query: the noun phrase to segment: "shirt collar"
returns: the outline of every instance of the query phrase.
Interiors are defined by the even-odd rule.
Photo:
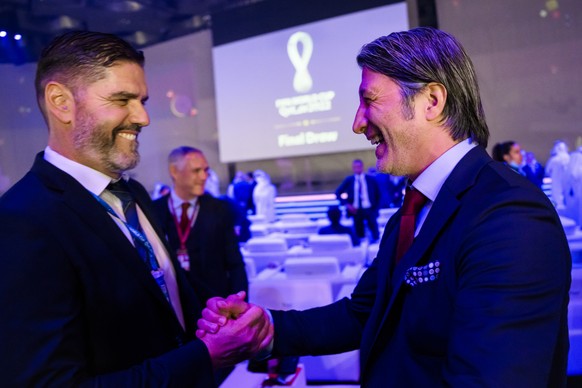
[[[457,144],[448,150],[427,167],[417,178],[413,183],[412,186],[426,196],[433,203],[444,183],[461,159],[473,148],[478,145],[469,138]]]
[[[187,202],[188,202],[193,206],[191,207],[195,207],[196,203],[197,203],[198,197],[196,197],[193,199],[189,201],[185,201],[177,195],[174,189],[175,188],[172,188],[170,194],[174,208],[176,209],[181,208],[182,203]]]
[[[110,177],[96,170],[67,158],[47,146],[44,152],[44,159],[51,164],[70,175],[89,191],[96,195],[100,195],[106,187],[112,180]],[[128,179],[125,176],[124,179]]]

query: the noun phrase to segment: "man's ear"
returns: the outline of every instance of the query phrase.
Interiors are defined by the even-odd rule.
[[[173,181],[174,181],[178,171],[177,165],[173,163],[169,165],[169,173],[172,180]]]
[[[428,99],[428,102],[426,106],[426,111],[425,111],[427,120],[431,121],[436,120],[440,120],[446,101],[447,95],[447,91],[444,85],[434,82],[432,82],[426,85],[427,90],[426,95]]]
[[[45,105],[48,113],[64,124],[68,124],[72,121],[74,108],[74,99],[71,90],[67,87],[57,82],[49,82],[45,87]]]

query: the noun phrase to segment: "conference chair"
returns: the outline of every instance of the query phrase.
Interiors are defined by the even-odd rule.
[[[287,257],[288,253],[288,246],[286,240],[282,238],[267,237],[253,237],[246,242],[240,249],[244,259],[253,259],[255,263],[257,274],[268,267],[279,267]]]
[[[297,278],[316,278],[340,276],[341,275],[339,263],[338,259],[335,257],[305,257],[301,258],[289,258],[284,261],[283,269],[288,279]]]

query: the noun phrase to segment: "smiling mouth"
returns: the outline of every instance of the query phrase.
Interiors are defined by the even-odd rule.
[[[128,140],[132,141],[136,139],[137,137],[137,135],[136,134],[126,133],[118,133],[118,137],[119,136]]]
[[[371,142],[372,145],[377,145],[385,141],[384,140],[383,135],[379,134],[367,139]]]

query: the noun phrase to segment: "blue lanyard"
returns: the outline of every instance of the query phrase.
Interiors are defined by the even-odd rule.
[[[91,193],[97,200],[102,206],[104,206],[108,213],[115,217],[123,223],[128,229],[133,239],[138,241],[146,249],[148,258],[149,264],[152,270],[159,270],[159,265],[155,257],[153,249],[146,236],[123,220],[111,207],[110,205],[101,198],[93,193]]]
[[[91,193],[97,200],[108,212],[110,214],[122,222],[128,229],[135,243],[140,244],[146,248],[151,274],[163,293],[167,301],[171,303],[168,289],[164,277],[164,271],[160,268],[155,256],[153,249],[146,236],[119,217],[117,213],[112,209],[110,205],[97,195]]]

